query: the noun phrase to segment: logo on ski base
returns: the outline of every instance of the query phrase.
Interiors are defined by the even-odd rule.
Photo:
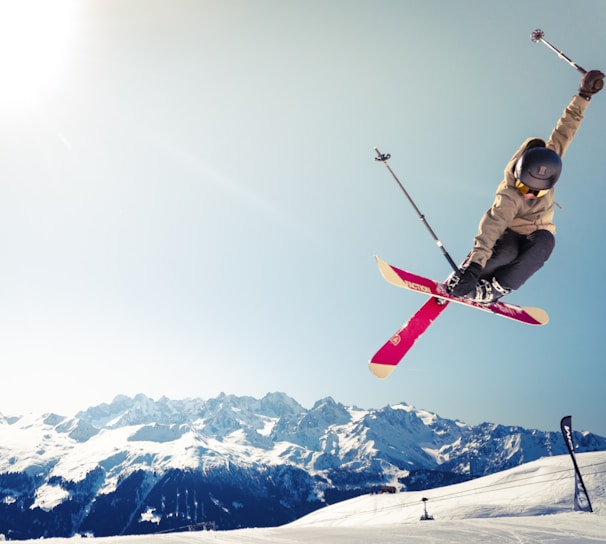
[[[403,280],[403,286],[406,288],[432,295],[432,290],[428,287],[417,283],[411,282],[407,280]]]
[[[390,341],[392,345],[396,346],[400,343],[401,339],[401,338],[397,332],[395,335],[391,337]]]

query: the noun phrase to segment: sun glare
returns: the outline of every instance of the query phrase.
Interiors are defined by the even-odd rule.
[[[0,0],[0,111],[16,111],[24,109],[34,109],[54,87],[67,58],[67,48],[72,28],[74,0]]]

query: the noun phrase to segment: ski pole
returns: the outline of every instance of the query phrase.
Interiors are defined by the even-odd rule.
[[[391,154],[382,154],[377,147],[374,147],[375,152],[377,153],[377,157],[374,158],[375,161],[382,162],[386,167],[401,189],[421,220],[427,228],[434,240],[453,269],[457,273],[459,273],[459,269],[429,224],[426,220],[424,215],[421,212],[387,162],[391,158]]]
[[[530,36],[532,41],[536,43],[540,42],[544,44],[558,55],[562,59],[572,66],[574,68],[583,74],[587,74],[586,70],[574,62],[567,56],[562,52],[546,40],[544,38],[544,33],[541,29],[537,29],[532,32]]]

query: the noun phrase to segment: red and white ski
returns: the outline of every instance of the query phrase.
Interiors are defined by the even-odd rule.
[[[377,377],[381,379],[387,378],[412,347],[433,322],[449,304],[449,301],[442,302],[431,296],[424,305],[380,348],[371,359],[369,364],[371,372]]]
[[[373,374],[382,379],[388,376],[415,343],[451,301],[485,311],[529,325],[545,325],[549,320],[547,313],[539,308],[525,307],[498,301],[489,305],[482,305],[470,300],[453,297],[447,291],[444,284],[397,268],[376,257],[379,268],[385,280],[397,286],[426,294],[431,297],[411,318],[401,329],[397,331],[373,357],[370,362],[370,368]]]

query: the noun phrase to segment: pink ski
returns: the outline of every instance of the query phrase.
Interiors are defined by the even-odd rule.
[[[369,364],[371,372],[377,377],[381,379],[387,378],[407,353],[421,336],[448,305],[450,301],[444,301],[443,303],[435,298],[431,297],[377,352],[371,359]]]
[[[385,280],[397,286],[426,294],[439,299],[452,301],[530,325],[545,325],[549,320],[547,313],[543,309],[516,305],[499,301],[487,305],[483,305],[468,299],[454,297],[447,292],[444,284],[397,268],[388,264],[377,257],[377,262]]]
[[[544,309],[520,306],[499,301],[489,305],[482,305],[470,300],[453,297],[446,290],[444,284],[397,268],[383,261],[377,257],[377,262],[384,279],[396,286],[423,293],[431,297],[411,318],[372,358],[370,362],[370,368],[374,375],[380,378],[386,378],[393,370],[415,343],[451,301],[495,314],[510,319],[531,325],[545,325],[549,319]]]

